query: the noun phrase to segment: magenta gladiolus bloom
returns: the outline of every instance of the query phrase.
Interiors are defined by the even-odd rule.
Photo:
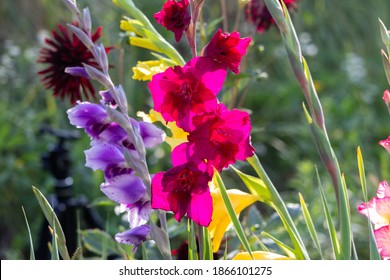
[[[166,122],[175,121],[179,127],[186,131],[190,131],[192,128],[191,118],[195,115],[214,110],[217,105],[217,101],[216,96],[222,87],[226,76],[226,70],[219,65],[213,62],[212,58],[200,57],[195,57],[182,67],[176,66],[172,68],[168,68],[165,72],[154,75],[149,85],[154,104],[154,110],[161,113]]]
[[[174,0],[169,0],[164,3],[162,10],[156,13],[154,17],[157,21],[160,24],[168,30],[174,32],[176,42],[179,42],[181,38],[184,31],[186,31],[190,23],[191,19],[188,9],[188,0],[182,0],[178,1]]]
[[[250,133],[251,127],[249,114],[239,110],[227,110],[223,104],[219,104],[216,111],[195,116],[193,121],[195,128],[188,136],[188,142],[182,144],[176,147],[172,152],[172,161],[174,165],[183,164],[184,162],[191,161],[197,163],[199,168],[203,169],[204,164],[207,163],[206,169],[212,174],[213,166],[219,171],[238,160],[244,160],[253,155],[254,149],[251,145],[250,138]]]
[[[185,214],[196,223],[202,226],[208,226],[211,221],[212,213],[212,200],[208,184],[212,178],[208,173],[200,171],[193,163],[190,162],[182,165],[176,166],[165,172],[158,173],[153,177],[152,184],[152,208],[157,209],[161,209],[167,211],[172,211],[176,220],[180,222]]]
[[[390,135],[387,139],[383,140],[382,140],[378,143],[388,151],[389,154],[390,152]]]
[[[214,61],[223,65],[230,69],[230,70],[236,74],[240,73],[240,65],[242,58],[246,53],[247,48],[251,42],[251,38],[240,38],[239,32],[226,33],[222,33],[221,28],[215,34],[208,44],[204,47],[203,55],[214,59]]]

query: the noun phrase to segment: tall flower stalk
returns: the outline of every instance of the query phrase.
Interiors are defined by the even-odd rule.
[[[68,67],[65,71],[75,76],[79,75],[95,80],[105,88],[100,92],[102,105],[83,102],[68,110],[69,117],[71,124],[84,129],[91,138],[91,148],[86,152],[87,166],[95,170],[100,170],[104,171],[105,182],[100,186],[102,191],[107,197],[120,204],[127,210],[130,229],[124,232],[118,233],[115,237],[118,242],[134,245],[134,251],[150,235],[155,240],[165,258],[171,258],[166,230],[150,224],[149,217],[151,213],[151,191],[150,186],[151,180],[146,159],[146,147],[151,147],[162,142],[166,134],[152,124],[137,121],[128,116],[127,98],[123,89],[120,85],[115,85],[110,76],[108,58],[102,44],[94,43],[91,37],[91,17],[87,7],[81,12],[78,8],[75,1],[69,0],[64,0],[65,3],[76,16],[81,24],[80,28],[69,24],[70,29],[90,51],[96,61],[98,68],[85,64],[81,67]],[[159,215],[162,226],[166,226],[165,215]]]
[[[306,61],[302,54],[300,44],[295,29],[293,25],[287,8],[283,1],[273,0],[265,0],[267,7],[280,31],[281,36],[287,52],[288,58],[295,76],[303,92],[309,110],[304,106],[305,111],[318,152],[325,167],[331,178],[338,204],[341,239],[341,248],[339,254],[339,258],[350,259],[352,251],[352,235],[348,203],[348,199],[344,180],[341,173],[337,158],[331,144],[327,131],[325,123],[325,118],[321,103],[317,93]]]

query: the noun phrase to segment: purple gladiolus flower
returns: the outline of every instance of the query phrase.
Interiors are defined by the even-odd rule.
[[[141,226],[133,228],[123,232],[116,234],[115,237],[116,241],[122,243],[132,245],[134,245],[133,252],[134,252],[141,243],[146,240],[146,239],[150,232],[150,227],[147,225],[141,225]]]

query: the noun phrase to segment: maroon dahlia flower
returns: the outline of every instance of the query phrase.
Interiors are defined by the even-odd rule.
[[[47,46],[43,46],[40,51],[40,55],[37,61],[39,63],[48,64],[46,68],[38,72],[41,77],[41,81],[46,88],[54,90],[54,96],[64,99],[68,98],[73,106],[78,100],[90,100],[95,98],[96,91],[90,80],[86,77],[78,76],[74,76],[65,72],[66,67],[81,67],[85,64],[96,67],[98,66],[92,54],[76,35],[70,34],[67,28],[58,24],[58,31],[52,30],[52,38],[46,38],[45,42]],[[101,36],[102,27],[98,27],[96,31],[91,36],[93,42],[97,41]],[[85,98],[82,97],[82,92],[84,92]],[[108,52],[109,48],[105,50]]]
[[[273,23],[274,25],[274,20],[265,4],[264,0],[251,0],[246,4],[245,9],[245,14],[246,20],[252,23],[257,27],[257,32],[261,33],[268,29]],[[296,8],[296,2],[299,0],[282,0],[288,9],[292,8]]]
[[[178,43],[181,38],[184,31],[186,31],[191,21],[191,17],[188,10],[188,0],[182,0],[178,1],[174,0],[169,0],[164,3],[162,10],[156,13],[154,17],[157,21],[160,24],[168,30],[172,31],[175,35],[175,39]]]

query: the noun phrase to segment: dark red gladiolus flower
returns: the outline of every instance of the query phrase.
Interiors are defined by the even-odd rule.
[[[182,0],[178,1],[174,0],[169,0],[164,3],[162,10],[156,13],[154,17],[157,21],[160,24],[168,30],[174,32],[176,41],[179,42],[182,36],[183,32],[187,30],[191,20],[190,14],[188,10],[188,4],[189,4],[188,0]]]
[[[273,23],[274,25],[274,20],[265,4],[264,0],[251,0],[246,4],[245,9],[245,16],[248,21],[256,25],[258,33],[261,33],[268,29]],[[292,8],[296,8],[296,2],[299,0],[282,0],[285,4],[288,9]]]
[[[41,80],[44,86],[48,89],[53,89],[55,96],[64,99],[68,98],[73,106],[78,100],[90,100],[95,98],[96,90],[88,78],[80,76],[74,76],[65,72],[66,67],[82,67],[84,63],[92,66],[97,67],[97,64],[91,53],[83,43],[74,34],[70,34],[67,28],[58,24],[58,30],[52,30],[52,38],[46,38],[45,42],[46,46],[42,47],[40,51],[40,55],[37,61],[38,63],[49,64],[46,68],[38,72],[38,75],[42,76]],[[95,33],[92,34],[92,41],[96,42],[101,36],[102,27],[98,27]],[[109,48],[105,49],[108,53]],[[82,92],[85,94],[83,99]],[[76,26],[79,24],[72,24]]]
[[[251,42],[251,38],[240,38],[239,32],[226,33],[222,33],[220,28],[215,34],[210,41],[205,47],[203,51],[203,55],[214,59],[214,61],[223,65],[230,69],[230,70],[236,74],[238,74],[240,70],[240,65],[242,58],[246,53],[247,48]]]

